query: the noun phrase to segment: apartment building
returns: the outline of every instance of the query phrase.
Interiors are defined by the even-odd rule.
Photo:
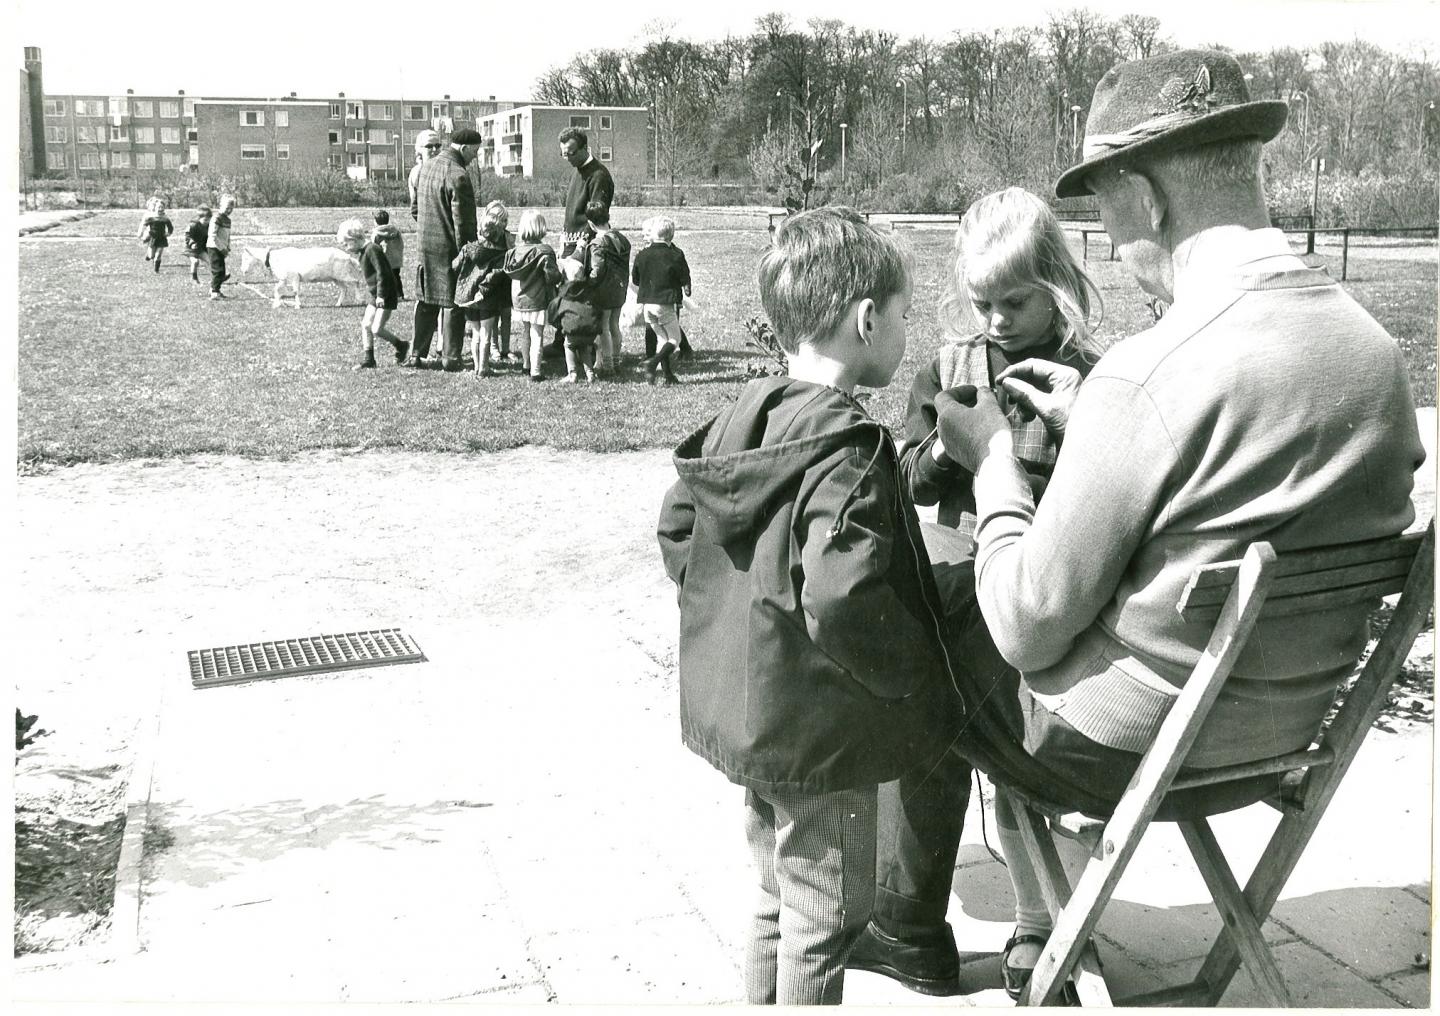
[[[558,134],[569,126],[585,130],[593,156],[605,164],[618,179],[643,180],[649,173],[648,149],[650,134],[647,107],[612,107],[525,105],[481,117],[477,127],[485,141],[479,157],[481,165],[491,169],[498,175],[548,178],[567,175],[572,171],[559,152]]]
[[[22,173],[66,175],[182,170],[234,174],[261,168],[334,168],[357,178],[404,179],[413,165],[415,137],[427,127],[447,135],[462,127],[475,128],[486,138],[480,162],[503,176],[564,177],[571,171],[560,155],[556,135],[570,125],[586,129],[593,154],[621,178],[639,181],[649,173],[650,132],[646,107],[549,106],[475,97],[350,97],[342,92],[332,97],[300,98],[293,92],[279,97],[190,97],[182,89],[171,95],[44,94],[39,49],[26,47],[20,102],[30,110],[30,131],[22,111]]]
[[[133,90],[123,95],[80,95],[44,96],[41,102],[46,169],[57,173],[84,172],[177,170],[188,164],[193,142],[193,100],[187,100],[182,93],[171,96],[135,96]]]

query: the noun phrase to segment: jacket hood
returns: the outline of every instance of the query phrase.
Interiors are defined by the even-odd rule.
[[[391,223],[375,226],[373,232],[374,236],[381,239],[388,239],[400,236],[400,230],[395,224]]]
[[[867,472],[875,466],[888,442],[883,427],[865,413],[851,397],[833,388],[785,377],[772,377],[748,383],[734,406],[719,415],[678,445],[673,458],[678,475],[691,493],[696,511],[709,517],[717,541],[725,545],[747,537],[762,527],[773,507],[791,493],[803,472],[842,448],[859,445],[868,455]],[[863,476],[837,515],[836,532],[843,525],[845,508],[858,491]]]
[[[553,254],[553,250],[542,244],[520,244],[511,248],[506,260],[511,267],[518,269],[526,267],[541,260],[546,252]]]

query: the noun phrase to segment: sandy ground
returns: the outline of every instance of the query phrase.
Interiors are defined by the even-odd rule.
[[[69,468],[18,480],[16,560],[17,705],[52,733],[23,754],[16,772],[17,803],[34,803],[86,824],[120,811],[137,725],[156,715],[160,688],[187,671],[187,650],[245,642],[394,626],[409,630],[490,621],[545,619],[555,638],[565,638],[568,619],[606,618],[668,673],[675,623],[673,592],[660,566],[653,535],[660,500],[674,472],[664,451],[600,456],[528,448],[490,455],[314,452],[285,462],[209,457]],[[65,948],[87,929],[63,921],[34,933]],[[654,696],[669,696],[668,676],[652,677]],[[483,667],[484,645],[476,645],[476,664]]]

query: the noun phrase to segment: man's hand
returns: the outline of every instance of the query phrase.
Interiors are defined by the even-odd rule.
[[[1038,416],[1057,441],[1063,438],[1068,419],[1082,380],[1080,373],[1071,367],[1040,359],[1027,359],[1002,371],[997,380],[1008,394],[1029,417]]]
[[[937,393],[934,403],[937,414],[937,427],[945,455],[971,473],[976,472],[984,459],[993,451],[1010,447],[1010,427],[991,390],[963,385]]]

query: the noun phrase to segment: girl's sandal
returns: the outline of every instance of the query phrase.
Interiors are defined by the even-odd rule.
[[[1019,1001],[1033,973],[1033,967],[1013,967],[1009,962],[1010,954],[1015,947],[1022,944],[1034,944],[1043,949],[1047,942],[1047,937],[1031,933],[1021,934],[1016,933],[1006,942],[1001,957],[1001,974],[1007,996],[1014,1001]],[[1067,981],[1060,993],[1060,1004],[1068,1006],[1080,1006],[1080,1001],[1072,981]]]

